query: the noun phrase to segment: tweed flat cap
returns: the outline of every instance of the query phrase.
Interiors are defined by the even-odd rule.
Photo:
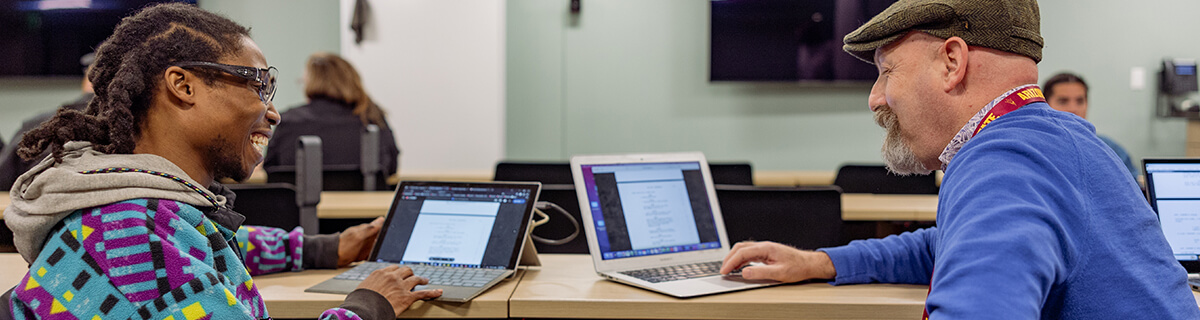
[[[874,51],[899,39],[910,31],[921,31],[945,39],[955,36],[962,38],[968,45],[985,47],[1027,56],[1040,63],[1044,39],[1040,35],[1040,15],[1036,0],[900,0],[892,5],[844,38],[844,50],[860,59],[873,64]]]

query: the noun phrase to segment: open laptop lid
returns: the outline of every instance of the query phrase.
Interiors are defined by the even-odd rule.
[[[499,269],[515,269],[528,235],[529,227],[540,186],[538,182],[496,182],[486,183],[403,181],[398,188],[384,226],[380,232],[370,255],[369,261]]]
[[[1157,214],[1165,236],[1175,256],[1189,273],[1200,273],[1200,230],[1200,217],[1195,213],[1200,212],[1200,159],[1177,159],[1144,159],[1145,179],[1148,199]]]
[[[721,260],[728,251],[729,245],[707,162],[702,153],[685,153],[576,156],[570,160],[590,251],[596,270],[600,272]]]

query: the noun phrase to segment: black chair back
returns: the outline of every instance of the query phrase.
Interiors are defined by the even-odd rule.
[[[571,170],[569,163],[563,162],[499,162],[496,167],[493,178],[494,181],[536,181],[540,182],[544,185],[555,184],[561,184],[570,185],[574,183]]]
[[[499,162],[496,167],[493,178],[494,181],[536,181],[546,184],[570,184],[574,183],[569,163],[563,162]],[[709,166],[714,184],[745,185],[753,185],[753,174],[751,165],[747,163],[710,163]]]
[[[844,193],[906,194],[937,194],[939,188],[936,183],[936,176],[932,174],[922,175],[898,176],[888,171],[884,165],[843,165],[838,171],[834,183],[841,188]]]
[[[300,207],[297,202],[297,193],[293,185],[284,183],[269,183],[265,184],[230,184],[226,186],[236,194],[233,203],[233,210],[247,217],[243,225],[265,226],[274,227],[290,230],[301,225]]]
[[[753,185],[753,172],[750,163],[710,163],[709,167],[712,178],[714,184],[733,185]]]
[[[812,249],[842,245],[846,242],[842,236],[842,222],[841,193],[839,189],[833,186],[823,187],[761,187],[724,185],[715,187],[730,244],[745,240],[772,241],[790,245],[804,249]]]
[[[569,213],[574,219],[580,223],[577,237],[566,243],[558,245],[552,245],[534,241],[536,247],[539,253],[576,253],[587,254],[589,251],[583,223],[587,223],[581,216],[580,207],[574,185],[568,184],[546,184],[542,186],[538,200],[553,203],[559,206]],[[547,239],[562,239],[575,232],[575,225],[559,214],[549,211],[544,211],[551,217],[549,222],[534,229],[532,234]]]

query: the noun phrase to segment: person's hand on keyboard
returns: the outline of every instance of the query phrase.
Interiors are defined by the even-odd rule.
[[[772,280],[790,283],[811,279],[829,279],[836,276],[836,272],[828,255],[822,252],[806,251],[773,242],[763,242],[745,241],[736,244],[725,258],[720,270],[721,274],[728,275],[736,270],[740,270],[741,277],[748,280]],[[760,265],[749,265],[753,262],[763,263]]]
[[[409,267],[401,267],[393,265],[373,272],[357,287],[361,289],[368,289],[379,293],[390,302],[397,317],[417,300],[427,300],[442,296],[442,290],[423,290],[413,291],[412,289],[419,285],[425,285],[429,283],[429,279],[415,275]]]

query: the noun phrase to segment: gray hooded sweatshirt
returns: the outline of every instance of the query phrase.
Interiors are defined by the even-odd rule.
[[[181,169],[167,159],[152,154],[105,154],[93,149],[90,142],[73,141],[65,144],[62,162],[56,164],[52,157],[48,157],[17,178],[10,192],[12,204],[5,209],[3,219],[14,235],[14,245],[25,260],[30,263],[34,262],[44,246],[45,239],[59,222],[77,210],[128,200],[145,198],[173,200],[189,204],[202,210],[208,218],[228,229],[236,230],[246,218],[232,211],[233,194],[226,188],[215,183],[213,189],[220,190],[218,194],[194,181]],[[326,235],[305,235],[302,268],[337,268],[338,234]],[[366,289],[359,289],[349,295],[342,307],[364,315],[393,316],[391,305],[383,296]]]
[[[14,235],[14,245],[27,262],[33,262],[43,247],[46,236],[57,223],[76,210],[140,198],[152,198],[178,201],[197,207],[226,207],[226,196],[215,194],[190,178],[184,171],[168,160],[157,155],[143,154],[104,154],[94,150],[89,142],[74,141],[66,144],[62,163],[56,164],[52,157],[48,157],[25,173],[18,177],[10,192],[12,204],[4,210],[4,221]],[[155,174],[141,172],[85,173],[85,172],[111,168],[128,168],[153,171],[177,177],[181,182]]]

